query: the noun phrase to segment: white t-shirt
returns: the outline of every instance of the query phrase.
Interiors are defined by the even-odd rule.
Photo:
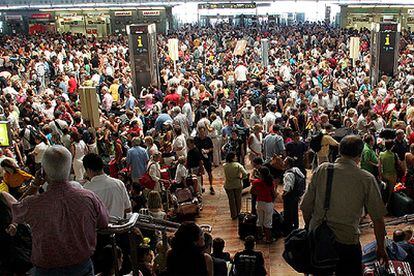
[[[40,164],[42,160],[44,153],[49,146],[43,142],[42,142],[38,144],[37,144],[34,149],[35,163]]]
[[[124,218],[124,211],[131,208],[131,203],[126,189],[124,183],[120,180],[110,177],[105,174],[94,176],[91,181],[85,184],[84,188],[89,190],[95,193],[100,198],[107,208],[110,215],[111,216],[119,217]]]
[[[243,66],[245,65],[240,65],[238,66],[237,66],[234,72],[236,80],[237,81],[247,81],[247,77],[248,71],[247,67]]]

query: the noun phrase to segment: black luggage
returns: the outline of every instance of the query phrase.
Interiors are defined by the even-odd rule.
[[[274,210],[272,218],[272,237],[276,239],[277,239],[283,236],[283,230],[284,224],[283,213],[280,213],[276,210]]]
[[[249,198],[247,199],[246,200],[246,212],[241,212],[238,217],[238,234],[240,239],[244,240],[247,236],[251,235],[255,236],[256,234],[256,224],[257,216],[248,211],[249,207],[249,202],[248,202],[250,198]]]
[[[414,200],[407,195],[403,192],[396,192],[392,194],[390,202],[388,207],[391,214],[398,217],[403,216],[407,214],[413,214],[414,212]]]

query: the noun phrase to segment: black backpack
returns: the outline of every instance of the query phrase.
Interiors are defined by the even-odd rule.
[[[302,197],[304,194],[306,190],[306,181],[305,177],[303,177],[296,172],[292,170],[288,170],[287,172],[290,172],[294,174],[295,179],[294,186],[292,192],[295,196],[300,197]]]
[[[312,136],[310,142],[310,148],[316,153],[320,151],[322,147],[321,142],[322,144],[322,139],[324,135],[321,131],[320,131],[313,135]]]

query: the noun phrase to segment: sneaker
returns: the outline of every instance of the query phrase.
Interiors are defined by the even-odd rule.
[[[215,191],[214,191],[213,187],[210,187],[210,193],[211,195],[215,195]]]

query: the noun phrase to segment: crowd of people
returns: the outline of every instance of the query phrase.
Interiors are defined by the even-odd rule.
[[[170,219],[164,203],[169,200],[167,191],[185,186],[188,178],[198,176],[191,190],[203,205],[203,193],[215,194],[214,180],[216,168],[224,164],[224,188],[228,197],[231,219],[237,219],[241,211],[242,190],[246,181],[251,184],[253,211],[257,216],[258,231],[266,243],[273,243],[271,232],[275,199],[282,196],[284,211],[284,236],[300,226],[298,212],[300,201],[305,223],[312,228],[326,218],[337,236],[344,260],[357,266],[359,258],[347,259],[350,255],[359,257],[358,223],[364,206],[374,220],[379,256],[383,256],[383,219],[395,185],[401,182],[414,196],[414,97],[414,35],[402,32],[397,74],[393,77],[382,76],[377,84],[370,83],[370,31],[345,30],[315,23],[288,26],[244,28],[221,24],[208,28],[189,25],[165,35],[157,35],[161,86],[133,91],[127,37],[121,35],[99,38],[73,34],[16,35],[0,37],[0,117],[10,124],[11,146],[1,148],[1,166],[3,170],[2,197],[12,215],[1,225],[7,230],[0,234],[5,240],[26,224],[30,225],[33,241],[31,256],[36,275],[48,273],[81,273],[93,276],[94,264],[105,275],[113,275],[112,248],[101,247],[102,258],[90,259],[96,246],[96,228],[104,228],[108,223],[108,216],[122,217],[147,207],[152,216],[162,219]],[[209,238],[195,223],[183,223],[175,234],[170,249],[148,243],[138,232],[140,269],[143,275],[210,275],[220,270],[220,261],[231,261],[230,255],[213,249],[225,246],[223,240]],[[82,86],[95,87],[99,104],[100,123],[97,127],[82,117],[78,89]],[[342,156],[335,166],[334,184],[343,187],[342,193],[334,189],[332,197],[332,212],[325,213],[316,187],[325,181],[327,167],[322,163],[335,161],[338,154]],[[259,275],[266,275],[261,254],[253,250],[254,238],[245,239],[247,249],[234,257],[235,271],[241,267]],[[168,55],[168,38],[179,38],[179,58],[175,65]],[[349,56],[349,39],[352,35],[360,38],[360,57],[354,61]],[[264,37],[269,40],[269,66],[262,66],[261,41]],[[258,267],[246,268],[240,257],[253,256]],[[242,54],[234,55],[234,48],[241,38],[248,43]],[[143,187],[140,182],[146,174],[152,179],[153,187]],[[311,171],[312,180],[305,194],[306,179]],[[277,185],[283,186],[283,195],[277,194]],[[354,190],[344,186],[353,181]],[[385,188],[380,195],[381,183],[385,183]],[[349,269],[341,264],[339,271]],[[128,253],[122,249],[118,257]]]

